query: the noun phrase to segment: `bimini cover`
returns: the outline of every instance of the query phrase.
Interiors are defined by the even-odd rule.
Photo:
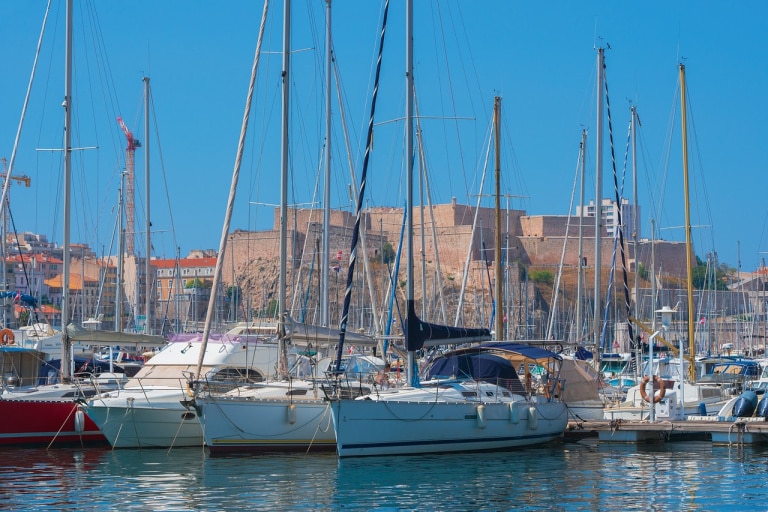
[[[518,376],[512,362],[502,356],[487,352],[475,351],[467,352],[463,351],[450,353],[436,359],[428,369],[426,379],[443,378],[469,378],[477,380],[488,380],[493,381],[498,379],[517,380]]]
[[[561,360],[562,356],[546,349],[525,344],[508,342],[488,342],[466,350],[497,350],[517,354],[525,358],[537,361],[543,361],[549,359]]]
[[[482,344],[454,350],[446,353],[436,358],[426,372],[426,378],[446,377],[469,378],[480,380],[500,378],[505,379],[517,379],[518,375],[515,368],[526,362],[533,362],[546,367],[553,361],[562,361],[562,356],[545,349],[524,344],[505,342],[491,342]]]

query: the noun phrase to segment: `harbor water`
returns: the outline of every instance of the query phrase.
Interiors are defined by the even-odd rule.
[[[0,508],[14,510],[67,510],[90,511],[125,510],[239,510],[438,510],[485,511],[512,510],[768,510],[765,486],[768,451],[765,447],[716,447],[705,441],[638,446],[599,444],[594,439],[574,443],[559,443],[508,452],[338,459],[333,453],[303,454],[267,454],[231,457],[212,457],[201,449],[145,450],[5,448],[0,451],[2,474]]]

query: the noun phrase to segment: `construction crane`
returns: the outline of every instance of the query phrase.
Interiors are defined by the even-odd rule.
[[[29,176],[25,175],[18,176],[14,175],[15,176],[10,176],[10,179],[19,183],[24,183],[27,188],[30,188],[31,179]],[[7,163],[7,159],[3,156],[0,160],[2,162],[4,173],[2,177],[3,181],[5,179],[8,171]]]
[[[126,154],[126,175],[127,179],[125,195],[126,209],[126,232],[128,236],[126,238],[126,253],[129,255],[134,255],[135,234],[135,208],[134,203],[135,183],[134,157],[136,148],[141,146],[140,141],[134,138],[132,133],[127,127],[119,115],[117,121],[124,133],[127,141]]]
[[[0,253],[5,261],[7,260],[6,249],[6,245],[9,228],[10,206],[10,187],[8,193],[2,206],[3,213],[2,218],[2,239],[0,242]],[[8,175],[8,163],[6,157],[0,158],[3,167],[2,182],[2,190],[4,187],[6,178],[19,183],[23,183],[29,189],[31,182],[30,176],[24,175]],[[7,280],[7,274],[4,273],[1,283],[3,290],[7,290],[8,283]],[[7,315],[8,311],[4,306],[2,317],[3,325],[7,325],[8,319]],[[0,196],[3,194],[0,190]],[[26,294],[26,297],[32,297]]]
[[[5,179],[8,177],[13,181],[24,184],[28,189],[30,186],[31,180],[29,176],[25,175],[16,175],[8,176],[8,163],[6,158],[2,157],[0,160],[2,162],[3,172],[0,188],[0,196],[2,193],[2,188],[4,188]],[[3,206],[5,213],[3,216],[3,237],[8,233],[8,220],[9,216],[8,214],[10,207],[10,189]]]

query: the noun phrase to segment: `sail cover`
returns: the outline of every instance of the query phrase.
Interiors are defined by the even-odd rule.
[[[423,321],[416,315],[413,301],[409,301],[405,330],[407,351],[416,351],[422,348],[440,345],[469,343],[474,342],[487,341],[491,339],[490,331],[485,328],[461,328],[429,323]]]

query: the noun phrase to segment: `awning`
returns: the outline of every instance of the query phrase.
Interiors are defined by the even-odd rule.
[[[66,329],[67,335],[70,340],[93,345],[114,346],[163,347],[169,342],[161,336],[133,333],[120,332],[103,330],[96,330],[86,329],[80,326],[73,324],[69,324]]]

